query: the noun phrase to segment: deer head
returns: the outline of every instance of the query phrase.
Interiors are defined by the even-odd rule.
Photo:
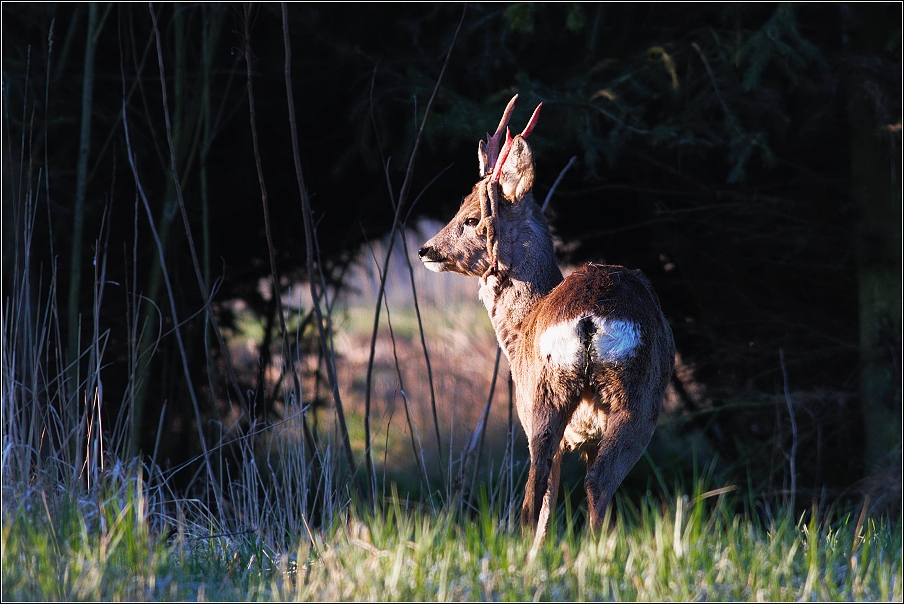
[[[507,128],[517,95],[510,100],[494,135],[487,134],[487,142],[479,141],[478,158],[480,179],[471,192],[463,201],[459,211],[446,227],[419,250],[419,256],[427,268],[436,272],[451,271],[470,276],[484,276],[493,272],[503,272],[511,266],[512,250],[510,244],[518,238],[504,228],[500,228],[499,213],[508,214],[505,225],[517,225],[517,215],[528,211],[527,202],[532,202],[532,190],[534,179],[534,162],[532,152],[526,138],[536,125],[542,104],[538,105],[524,130],[513,138]]]

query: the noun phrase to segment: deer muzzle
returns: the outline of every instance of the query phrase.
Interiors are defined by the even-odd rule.
[[[447,264],[448,260],[434,248],[430,246],[424,246],[418,249],[418,256],[427,269],[436,272],[441,272]]]

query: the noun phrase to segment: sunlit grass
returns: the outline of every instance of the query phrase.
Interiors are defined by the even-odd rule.
[[[125,474],[98,490],[92,500],[74,500],[65,495],[32,489],[22,500],[4,503],[2,542],[3,598],[33,600],[142,600],[197,599],[410,601],[415,600],[794,600],[902,600],[902,553],[901,520],[849,513],[826,516],[820,509],[795,517],[779,509],[770,514],[754,513],[730,495],[700,492],[660,500],[648,495],[636,503],[620,498],[609,529],[597,536],[576,528],[568,511],[560,507],[557,527],[532,563],[527,562],[531,542],[484,498],[475,514],[461,517],[447,511],[431,512],[395,500],[376,512],[353,506],[333,524],[279,550],[266,545],[261,532],[200,536],[186,533],[175,519],[159,520],[143,481]]]

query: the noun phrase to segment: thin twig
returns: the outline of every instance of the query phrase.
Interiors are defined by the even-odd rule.
[[[375,469],[373,464],[370,417],[372,376],[380,314],[384,292],[388,265],[395,241],[395,233],[399,230],[401,214],[404,207],[408,191],[411,185],[414,164],[427,120],[429,116],[434,99],[440,86],[467,11],[467,5],[464,5],[463,12],[432,94],[426,107],[424,116],[419,130],[416,137],[405,178],[402,185],[396,206],[389,242],[384,260],[383,275],[380,282],[376,305],[365,384],[365,464],[370,475],[370,491],[372,495],[375,491]]]
[[[159,260],[167,291],[173,323],[179,325],[178,314],[174,294],[174,290],[166,268],[165,251],[155,223],[148,198],[140,179],[131,145],[127,115],[125,75],[122,50],[120,48],[120,63],[123,93],[123,124],[127,155],[134,179],[148,218],[151,231],[157,247]],[[189,395],[191,399],[199,433],[200,443],[204,457],[204,466],[207,470],[212,489],[216,500],[218,510],[223,510],[220,490],[216,486],[215,478],[208,454],[206,441],[203,430],[203,424],[200,414],[200,406],[191,377],[187,355],[182,337],[181,330],[175,329],[175,334],[182,363],[183,370]],[[150,11],[156,28],[156,18],[151,7]]]
[[[228,350],[223,338],[216,316],[210,307],[211,294],[207,287],[199,262],[187,212],[182,188],[177,167],[177,161],[167,97],[167,89],[163,59],[161,38],[156,16],[151,5],[149,8],[152,20],[157,46],[158,66],[162,92],[162,103],[164,111],[167,138],[170,154],[170,162],[174,185],[184,225],[187,240],[197,281],[205,304],[207,319],[211,322],[220,347],[224,354],[227,370],[234,390],[240,400],[246,403],[244,393],[239,385],[230,356],[224,352]]]
[[[431,400],[431,409],[435,432],[441,483],[444,488],[446,480],[443,464],[442,441],[439,425],[434,382],[429,352],[427,346],[419,305],[413,270],[409,253],[406,234],[403,227],[402,241],[404,249],[404,255],[409,271],[415,312],[418,324],[419,334],[426,364],[429,389]],[[373,93],[377,69],[375,65],[370,88],[370,114],[378,149],[380,153],[389,196],[394,209],[397,209],[389,171],[389,162],[385,157],[374,113]],[[407,225],[409,216],[422,195],[441,175],[451,168],[451,163],[432,179],[417,196],[410,206],[402,224]],[[441,494],[444,489],[440,489]]]
[[[508,508],[513,511],[515,509],[514,468],[514,451],[515,429],[513,421],[514,399],[514,387],[513,378],[510,370],[508,381],[508,410],[507,441],[506,446],[509,463],[507,484],[508,488],[507,492]],[[510,512],[505,515],[511,521],[513,518],[513,514]]]
[[[554,193],[567,171],[570,169],[577,159],[577,156],[573,156],[562,170],[554,183],[550,189],[541,208],[541,211],[545,212],[548,205]]]
[[[308,276],[322,353],[324,355],[342,441],[343,449],[350,472],[350,480],[354,481],[355,466],[339,390],[334,354],[329,337],[332,332],[329,306],[321,263],[317,262],[317,272],[314,265],[315,247],[315,231],[313,223],[310,202],[304,182],[298,140],[291,72],[291,48],[288,24],[288,12],[286,3],[281,3],[285,54],[285,76],[291,137],[296,177],[302,204],[305,233]],[[321,294],[328,307],[325,326],[320,304]],[[323,294],[317,292],[315,275],[319,275]],[[307,426],[305,419],[302,423]]]
[[[414,274],[406,237],[407,233],[403,230],[402,237],[404,256],[408,267],[415,313],[417,319],[419,335],[426,365],[431,401],[431,409],[436,438],[438,455],[438,465],[440,472],[441,484],[445,484],[445,476],[442,461],[443,457],[434,383],[431,363],[426,341],[424,328],[420,310]]]
[[[427,189],[444,173],[453,165],[450,164],[436,175],[424,188],[413,201],[403,223],[402,237],[403,253],[409,273],[414,308],[418,324],[418,329],[427,369],[427,373],[431,399],[431,409],[436,438],[441,482],[444,487],[446,479],[442,462],[443,456],[441,435],[439,425],[434,383],[432,369],[419,303],[415,281],[414,272],[409,251],[405,226],[412,210]],[[387,183],[389,181],[388,169],[386,170]]]
[[[112,192],[115,188],[115,162],[114,164],[110,198],[105,206],[101,221],[100,233],[95,243],[94,273],[94,301],[92,311],[92,329],[89,360],[86,378],[86,394],[94,393],[93,397],[97,420],[100,426],[101,416],[101,408],[103,401],[103,385],[100,376],[104,346],[99,345],[100,341],[107,338],[98,331],[101,323],[100,313],[105,287],[107,283],[106,277],[107,265],[107,252],[111,227],[112,201]],[[103,444],[104,434],[101,428],[97,436],[96,444],[101,450],[95,450],[95,462],[93,468],[89,467],[89,482],[91,469],[95,474],[94,478],[96,483],[98,462],[103,472]]]
[[[597,111],[616,123],[632,132],[642,135],[647,135],[651,134],[651,131],[646,129],[641,129],[630,125],[625,122],[612,113],[597,105],[591,104],[591,108]]]
[[[491,383],[486,405],[479,424],[474,433],[480,434],[476,454],[474,457],[474,468],[471,485],[471,494],[470,499],[473,505],[473,498],[475,494],[477,477],[479,473],[481,457],[492,404],[500,365],[502,349],[498,346]]]
[[[477,425],[465,449],[457,477],[451,495],[452,498],[461,497],[461,504],[465,504],[463,496],[464,483],[470,471],[470,467],[475,455],[479,443],[482,439],[482,435],[485,429],[495,389],[499,366],[501,358],[501,348],[497,346],[497,351],[493,374],[489,392],[485,406]],[[474,481],[473,478],[471,488],[473,489]]]
[[[430,487],[423,449],[417,424],[413,419],[408,398],[405,391],[400,365],[388,301],[384,296],[384,301],[386,309],[386,316],[392,348],[395,367],[399,386],[398,390],[404,401],[406,417],[410,432],[413,452],[422,471],[425,491],[429,493]],[[371,246],[370,251],[375,263],[377,262],[376,255]],[[389,434],[390,419],[387,423],[387,442]],[[386,465],[384,461],[384,473]],[[431,499],[431,507],[433,503]]]
[[[729,108],[722,95],[717,83],[713,72],[707,59],[699,45],[695,42],[690,45],[696,50],[704,65],[712,84],[717,97],[731,125],[736,125],[736,120]]]
[[[195,275],[204,302],[205,322],[205,333],[208,326],[212,327],[223,355],[231,384],[240,401],[247,402],[239,385],[226,344],[219,326],[217,318],[210,305],[214,293],[209,286],[209,280],[201,269],[189,219],[178,169],[176,149],[169,107],[161,38],[159,27],[153,5],[149,3],[149,11],[151,15],[157,52],[159,77],[160,77],[166,132],[174,188],[178,202]],[[209,469],[212,486],[217,493],[217,499],[219,504],[219,492],[222,486],[217,480],[213,472],[210,460],[206,458],[205,463]],[[218,426],[220,421],[217,405],[211,404],[211,410]],[[203,431],[199,408],[196,413],[199,432]],[[207,364],[208,383],[212,385],[211,365]],[[211,388],[212,397],[215,391]],[[203,450],[208,448],[204,443]],[[204,143],[209,145],[209,139]],[[205,335],[205,349],[207,344]]]
[[[282,352],[285,365],[292,368],[293,383],[296,403],[302,408],[302,390],[296,366],[292,361],[288,339],[288,330],[286,326],[276,261],[276,256],[269,216],[269,207],[267,190],[263,175],[256,124],[256,119],[252,72],[252,56],[250,44],[250,21],[251,3],[244,6],[244,46],[246,66],[249,113],[253,150],[260,188],[271,272],[271,280],[272,294],[275,298],[282,339]],[[300,416],[304,437],[315,468],[319,467],[313,435],[310,431],[305,414],[301,412]]]

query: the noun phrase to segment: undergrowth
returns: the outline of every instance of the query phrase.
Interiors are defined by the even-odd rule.
[[[815,508],[797,518],[787,511],[733,497],[722,489],[704,493],[702,481],[692,493],[660,498],[649,495],[636,502],[619,497],[607,529],[596,535],[576,527],[574,520],[584,513],[560,508],[556,528],[533,561],[527,562],[532,540],[506,519],[506,513],[483,496],[473,514],[459,515],[449,510],[431,511],[388,498],[377,511],[355,504],[344,510],[331,525],[276,548],[268,544],[270,528],[222,534],[211,516],[206,527],[161,512],[168,507],[134,469],[123,468],[81,499],[35,486],[22,494],[5,493],[2,540],[3,600],[345,600],[368,601],[469,600],[758,600],[849,600],[900,601],[903,595],[901,518],[872,517],[865,513]]]

